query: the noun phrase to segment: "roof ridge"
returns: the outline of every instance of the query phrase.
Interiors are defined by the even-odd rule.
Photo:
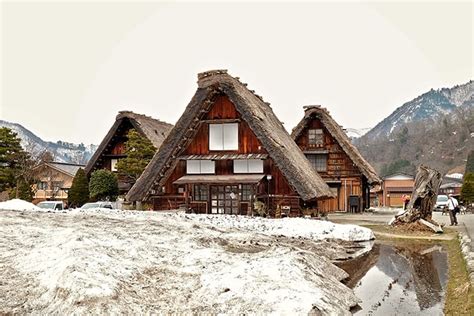
[[[238,76],[235,77],[229,74],[227,69],[219,69],[215,70],[211,70],[199,73],[198,74],[198,88],[205,88],[215,83],[212,79],[214,78],[216,82],[220,78],[224,79],[229,78],[230,80],[234,80],[239,84],[243,86],[256,97],[262,101],[266,105],[271,108],[271,103],[264,100],[262,96],[258,94],[253,90],[249,89],[248,84],[244,82],[242,82]]]
[[[86,167],[85,166],[84,164],[70,163],[65,162],[49,161],[44,161],[47,163],[51,163],[64,165],[77,166],[82,166]]]
[[[172,124],[161,120],[148,115],[144,114],[137,113],[129,110],[121,110],[123,111],[119,111],[116,117],[116,120],[120,119],[124,117],[131,118],[141,117],[142,118],[154,120],[154,121],[167,124],[170,125],[174,125]]]

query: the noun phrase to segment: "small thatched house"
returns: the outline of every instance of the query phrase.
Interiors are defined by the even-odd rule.
[[[309,163],[273,112],[269,105],[236,78],[232,77],[224,70],[217,70],[198,74],[198,89],[181,117],[139,179],[126,196],[127,200],[133,202],[151,202],[154,210],[174,209],[184,205],[199,213],[226,214],[253,214],[255,201],[259,200],[273,210],[281,210],[290,214],[300,214],[303,207],[315,207],[317,199],[322,199],[332,196],[328,186],[312,168]]]
[[[336,197],[321,203],[321,208],[326,211],[359,211],[370,206],[370,187],[382,182],[371,165],[362,157],[345,132],[330,115],[327,109],[317,106],[305,106],[305,116],[292,131],[292,137],[311,163],[311,165],[330,187]]]
[[[94,170],[105,169],[116,172],[116,164],[119,159],[126,157],[125,150],[125,143],[127,139],[127,134],[133,128],[143,136],[149,139],[156,149],[158,150],[171,129],[173,125],[147,116],[127,111],[122,111],[116,116],[116,120],[89,161],[85,169],[86,174],[89,176]],[[125,179],[119,178],[119,188],[122,193],[128,192],[132,184]]]

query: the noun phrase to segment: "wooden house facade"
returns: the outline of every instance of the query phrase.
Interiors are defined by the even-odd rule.
[[[236,78],[232,77],[224,70],[218,70],[198,74],[198,88],[195,95],[153,159],[126,197],[129,202],[151,202],[154,210],[176,209],[182,205],[198,213],[252,215],[254,203],[259,200],[271,210],[282,209],[290,215],[300,214],[302,207],[316,207],[317,200],[332,196],[329,188],[316,172],[310,169],[309,163],[276,117],[268,103],[249,89]]]
[[[403,196],[411,196],[414,188],[415,182],[415,177],[411,175],[402,173],[399,173],[384,177],[382,186],[381,197],[383,206],[388,207],[403,207],[404,203]]]
[[[89,177],[93,171],[100,169],[106,169],[113,172],[117,172],[116,165],[118,160],[126,157],[125,148],[125,143],[127,140],[127,135],[130,130],[134,129],[143,136],[149,139],[155,148],[159,148],[173,126],[165,122],[152,118],[148,116],[135,113],[128,111],[122,111],[116,116],[116,120],[87,164],[85,170],[86,175]],[[121,194],[125,193],[130,189],[133,184],[126,178],[119,176],[119,189]]]
[[[33,186],[33,191],[35,194],[33,199],[33,203],[37,203],[48,200],[59,200],[67,202],[68,192],[72,184],[73,179],[79,168],[84,168],[84,165],[59,162],[43,162],[34,168],[35,177],[38,181]]]
[[[336,197],[322,202],[320,208],[325,211],[360,211],[370,207],[370,187],[382,183],[372,166],[366,161],[352,144],[345,132],[330,115],[328,110],[319,106],[305,106],[305,116],[292,131],[292,137],[309,161],[312,167],[326,182]]]

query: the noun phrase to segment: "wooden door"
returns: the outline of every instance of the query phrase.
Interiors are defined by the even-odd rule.
[[[216,185],[211,187],[211,199],[210,214],[230,214],[239,215],[239,190],[237,185]]]

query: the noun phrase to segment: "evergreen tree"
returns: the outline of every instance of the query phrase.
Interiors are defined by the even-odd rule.
[[[29,155],[25,152],[21,146],[21,141],[15,132],[8,128],[2,127],[0,130],[0,191],[2,191],[15,188],[25,176],[25,171],[31,170]],[[23,182],[30,183],[27,179]]]
[[[119,193],[118,184],[117,178],[115,174],[105,169],[101,169],[93,172],[90,179],[89,186],[90,197],[95,200],[105,200],[115,201]]]
[[[71,187],[68,192],[68,199],[69,207],[80,207],[89,201],[89,186],[87,177],[83,169],[81,167],[77,172],[73,180]]]
[[[465,172],[466,174],[470,173],[474,173],[474,150],[471,150],[469,154],[468,154],[466,166],[466,170]]]
[[[31,202],[33,200],[34,194],[33,190],[32,189],[32,184],[27,181],[26,182],[23,178],[16,183],[18,183],[15,189],[11,190],[10,193],[10,198],[18,198],[27,201]]]
[[[148,138],[144,137],[132,128],[127,135],[128,139],[125,143],[125,153],[127,157],[119,160],[117,163],[117,170],[120,175],[128,178],[131,182],[135,182],[142,173],[156,152],[156,149]]]
[[[474,173],[470,172],[465,175],[463,183],[461,190],[461,197],[465,202],[469,203],[473,203],[474,201]]]

